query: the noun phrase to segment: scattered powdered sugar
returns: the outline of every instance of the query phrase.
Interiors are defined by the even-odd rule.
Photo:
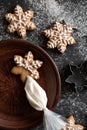
[[[87,44],[86,46],[87,42],[87,36],[84,36],[78,40],[78,50],[79,56],[80,54],[82,58],[83,56],[83,60],[87,60]]]
[[[63,55],[59,54],[57,50],[52,51],[45,48],[45,49],[52,57],[58,67],[62,77],[64,74],[65,67],[69,64],[73,63],[74,64],[81,63],[81,61],[87,60],[87,16],[87,0],[27,0],[21,1],[15,0],[17,1],[12,0],[9,6],[8,2],[6,6],[1,4],[0,5],[0,40],[4,39],[15,38],[18,36],[14,34],[9,34],[5,32],[7,25],[7,23],[3,22],[4,17],[5,13],[8,13],[7,9],[11,7],[12,14],[13,12],[12,7],[14,10],[13,6],[15,7],[17,3],[21,5],[22,6],[24,10],[34,10],[34,17],[33,21],[35,22],[37,26],[37,30],[32,32],[26,33],[28,34],[25,39],[28,40],[32,41],[36,44],[37,44],[44,47],[47,42],[41,34],[41,32],[45,30],[53,22],[57,20],[63,20],[67,23],[65,24],[70,24],[74,26],[74,27],[78,29],[77,36],[77,44],[72,46],[69,46],[67,50]],[[61,99],[59,103],[56,108],[56,112],[57,112],[65,116],[68,116],[72,114],[75,116],[77,123],[80,123],[86,126],[87,126],[87,116],[86,118],[87,112],[87,103],[85,103],[81,100],[81,96],[77,98],[75,92],[72,93],[70,92],[71,88],[70,89],[66,89],[66,86],[63,86],[63,82],[61,87],[65,87],[65,90],[62,89],[63,95],[62,93]],[[37,130],[43,130],[42,124],[40,127],[37,127]],[[84,93],[84,95],[87,95],[87,93]],[[4,1],[0,3],[5,3]]]
[[[49,20],[50,23],[52,20],[56,20],[57,19],[61,21],[61,20],[65,20],[67,24],[71,24],[72,25],[76,28],[80,30],[79,34],[80,36],[85,34],[86,32],[87,34],[87,22],[84,21],[87,21],[86,13],[87,13],[85,10],[87,9],[87,1],[80,1],[76,4],[77,3],[72,2],[69,0],[65,2],[63,2],[63,5],[61,2],[53,0],[46,0],[46,5],[47,13]]]
[[[10,37],[8,33],[6,33],[6,29],[3,21],[4,19],[5,11],[6,11],[2,4],[0,6],[0,40],[5,39],[10,39]]]
[[[75,38],[77,44],[73,46],[67,48],[67,50],[63,55],[59,55],[57,52],[57,50],[52,52],[53,51],[47,50],[47,51],[54,59],[54,60],[58,66],[60,70],[62,69],[64,65],[71,64],[71,63],[76,64],[79,57],[79,64],[80,62],[80,61],[85,60],[87,59],[86,52],[87,54],[86,43],[86,39],[83,38],[83,36],[87,34],[87,19],[86,14],[87,2],[84,0],[83,1],[81,0],[80,1],[76,3],[70,0],[65,0],[67,1],[61,0],[38,0],[38,2],[35,0],[28,0],[29,4],[29,9],[33,9],[35,14],[34,17],[34,22],[36,23],[37,27],[37,31],[33,31],[33,33],[29,33],[29,39],[28,36],[27,35],[26,40],[30,39],[32,41],[42,46],[46,46],[47,41],[44,41],[44,39],[41,34],[44,30],[48,28],[50,24],[57,20],[64,20],[69,26],[69,24],[76,28],[77,28],[78,31],[75,34],[77,35],[73,38]],[[77,56],[78,58],[75,57]]]
[[[82,124],[86,123],[87,108],[87,104],[84,102],[82,102],[84,101],[80,99],[80,96],[83,96],[81,95],[79,95],[79,97],[73,92],[69,92],[62,95],[64,96],[62,96],[61,100],[57,106],[56,111],[58,111],[59,114],[59,112],[63,115],[66,113],[67,116],[72,115],[74,115],[77,123]],[[87,92],[86,92],[83,94],[87,94]],[[66,98],[66,102],[65,100]],[[82,118],[79,118],[80,117]]]

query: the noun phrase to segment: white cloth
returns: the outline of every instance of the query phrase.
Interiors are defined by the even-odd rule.
[[[27,98],[29,102],[32,107],[39,111],[43,111],[41,110],[46,109],[47,104],[47,100],[46,91],[45,93],[44,88],[43,90],[40,86],[32,77],[28,76],[27,79],[25,86],[25,89],[24,87],[26,94]]]

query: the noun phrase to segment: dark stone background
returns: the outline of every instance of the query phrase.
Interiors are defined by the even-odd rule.
[[[57,105],[56,109],[55,110],[56,112],[61,114],[66,117],[71,115],[72,114],[73,114],[76,120],[76,122],[81,124],[85,126],[86,128],[87,124],[87,99],[86,101],[87,95],[87,89],[79,93],[79,96],[76,95],[73,85],[68,85],[70,84],[65,83],[65,79],[67,78],[70,73],[68,64],[77,64],[77,65],[87,60],[87,0],[0,0],[0,40],[5,39],[15,38],[19,38],[16,33],[14,34],[9,34],[5,32],[8,23],[6,21],[4,18],[4,15],[9,12],[13,13],[13,10],[16,5],[16,4],[20,4],[23,8],[25,10],[31,9],[35,11],[35,14],[33,20],[36,24],[38,28],[37,29],[37,30],[29,32],[30,31],[27,31],[27,35],[25,39],[31,41],[45,49],[53,59],[57,66],[58,66],[61,77],[62,83],[62,92],[60,101]],[[71,24],[72,25],[79,30],[73,34],[76,40],[77,44],[75,45],[69,46],[67,47],[67,51],[63,54],[58,53],[57,49],[51,50],[46,49],[46,44],[47,40],[41,33],[44,29],[48,28],[51,24],[52,23],[57,19],[61,20],[65,20],[67,24]],[[43,130],[43,126],[42,125],[32,130]]]

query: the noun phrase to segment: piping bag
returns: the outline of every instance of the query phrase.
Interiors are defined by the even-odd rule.
[[[67,122],[66,118],[65,118],[60,115],[53,112],[47,108],[47,100],[48,102],[47,96],[45,91],[32,77],[28,76],[27,77],[27,78],[24,89],[26,93],[26,96],[31,106],[38,111],[43,111],[44,113],[43,122],[44,120],[44,126],[45,130],[62,130],[65,126]]]

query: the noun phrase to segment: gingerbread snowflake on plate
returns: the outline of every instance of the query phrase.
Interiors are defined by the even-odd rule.
[[[74,44],[76,43],[74,39],[71,35],[71,34],[73,31],[73,27],[70,25],[68,25],[64,24],[64,25],[61,23],[57,21],[58,22],[55,22],[54,26],[50,29],[45,30],[43,33],[49,40],[47,44],[47,48],[56,48],[56,46],[58,50],[62,53],[64,53],[66,49],[67,45]]]
[[[75,120],[72,114],[67,120],[68,123],[67,124],[64,128],[63,130],[84,130],[84,127],[83,126],[79,124],[75,124]]]
[[[17,5],[15,9],[14,10],[14,14],[10,13],[7,13],[5,16],[6,20],[11,24],[8,25],[7,32],[12,33],[14,33],[16,31],[20,37],[24,38],[26,35],[26,30],[35,30],[36,28],[36,26],[34,22],[30,21],[31,19],[32,17],[33,19],[34,11],[28,10],[24,12],[23,13],[23,8],[22,10],[21,6]]]
[[[34,57],[31,51],[29,51],[24,57],[23,59],[23,57],[19,55],[15,55],[14,58],[14,60],[17,65],[18,66],[14,66],[11,71],[12,73],[16,75],[20,75],[21,77],[21,79],[24,83],[26,79],[28,75],[29,75],[35,79],[39,79],[40,75],[39,77],[39,73],[37,69],[38,69],[42,66],[43,62],[39,60],[34,60]]]

